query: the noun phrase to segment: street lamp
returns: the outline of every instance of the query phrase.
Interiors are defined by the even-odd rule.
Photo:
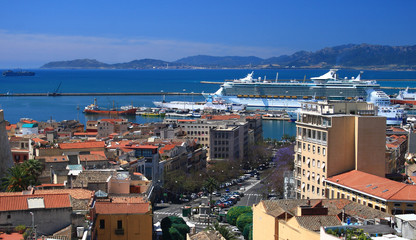
[[[32,237],[34,233],[34,239],[37,239],[35,226],[34,219],[34,213],[32,212],[30,212],[32,219]]]

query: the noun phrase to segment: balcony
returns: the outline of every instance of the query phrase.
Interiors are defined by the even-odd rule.
[[[115,234],[118,235],[124,235],[124,229],[122,228],[120,229],[115,229]]]

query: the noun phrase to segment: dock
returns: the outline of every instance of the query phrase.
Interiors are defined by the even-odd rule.
[[[11,97],[9,96],[18,97],[28,97],[39,96],[37,97],[45,96],[49,96],[53,97],[60,96],[145,96],[166,95],[173,95],[194,96],[200,96],[203,94],[201,93],[197,93],[175,92],[110,92],[108,93],[12,93],[0,94],[0,97]]]

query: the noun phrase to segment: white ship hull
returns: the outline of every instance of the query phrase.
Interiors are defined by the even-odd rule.
[[[158,102],[156,101],[152,103],[157,107],[162,108],[174,109],[183,110],[206,110],[210,109],[224,111],[229,110],[236,111],[240,111],[245,109],[245,105],[239,104],[226,103],[200,102],[190,102],[182,101],[162,102]]]

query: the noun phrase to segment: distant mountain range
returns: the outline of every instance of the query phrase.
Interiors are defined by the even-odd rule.
[[[168,68],[173,69],[184,69],[207,68],[213,69],[232,68],[247,68],[256,69],[279,68],[331,68],[335,67],[340,68],[377,69],[393,69],[416,70],[416,45],[412,46],[389,46],[362,44],[349,44],[333,47],[328,47],[315,52],[301,51],[295,53],[291,55],[285,55],[264,59],[253,56],[244,57],[238,56],[229,56],[221,57],[202,55],[192,56],[184,58],[171,62],[153,59],[144,59],[123,63],[109,64],[100,62],[94,59],[80,59],[68,61],[60,61],[47,63],[40,68],[50,69],[54,68],[69,69],[164,69]]]

